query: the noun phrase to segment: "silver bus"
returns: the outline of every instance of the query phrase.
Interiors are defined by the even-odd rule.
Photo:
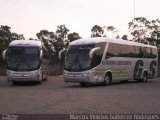
[[[6,61],[7,65],[7,71],[6,69],[7,76],[7,80],[13,83],[14,84],[18,82],[19,81],[38,81],[40,84],[42,80],[47,80],[47,74],[48,76],[47,69],[47,60],[43,59],[44,57],[43,46],[41,42],[40,41],[30,40],[15,40],[10,43],[7,49],[3,53],[3,57]]]
[[[107,85],[109,85],[112,81],[133,80],[141,81],[146,82],[149,78],[153,78],[157,76],[158,60],[158,54],[157,49],[155,46],[147,45],[135,42],[123,40],[121,39],[113,39],[107,38],[99,37],[97,38],[81,39],[71,42],[68,47],[65,53],[64,79],[65,82],[76,82],[82,84],[80,85],[85,85],[89,83],[101,83]],[[60,58],[64,50],[62,50],[59,54]]]

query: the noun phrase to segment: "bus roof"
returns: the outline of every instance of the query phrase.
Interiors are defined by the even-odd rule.
[[[16,40],[12,41],[9,45],[10,46],[30,46],[28,47],[33,46],[41,46],[41,44],[42,46],[41,41],[31,40]]]
[[[91,44],[103,42],[113,43],[122,44],[132,45],[139,46],[152,47],[156,48],[154,47],[156,46],[148,45],[141,43],[130,41],[125,40],[121,39],[116,39],[104,37],[96,37],[92,38],[82,39],[76,40],[74,41],[69,44],[70,45],[78,45]]]

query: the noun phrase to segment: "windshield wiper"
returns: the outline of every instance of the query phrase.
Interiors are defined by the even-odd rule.
[[[29,69],[31,69],[30,65],[28,63],[24,58],[23,60],[25,64],[26,64]]]
[[[82,67],[78,58],[78,55],[76,55],[75,62],[75,66],[77,62],[78,63],[81,70],[82,68]]]
[[[69,60],[66,60],[67,62],[66,62],[68,64],[68,67],[64,68],[68,70],[73,70],[76,71],[82,69],[82,65],[80,64],[80,61],[78,57],[78,55],[70,56],[70,59]],[[76,66],[78,65],[79,67],[77,68]],[[68,59],[67,57],[66,59]],[[80,68],[78,69],[78,68]],[[70,60],[71,60],[71,61]],[[70,62],[69,61],[70,61]],[[70,64],[69,64],[70,63]]]
[[[20,64],[21,63],[25,63],[26,66],[30,69],[31,69],[30,65],[28,63],[25,59],[21,58],[20,60],[17,60],[17,64],[15,69],[18,70],[25,70],[23,69],[18,69],[18,68]]]

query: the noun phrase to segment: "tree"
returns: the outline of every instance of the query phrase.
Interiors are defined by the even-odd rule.
[[[82,39],[81,38],[78,33],[74,32],[69,34],[68,35],[68,41],[71,42],[78,39]]]
[[[54,42],[53,43],[56,53],[55,55],[57,56],[58,59],[58,57],[59,51],[62,50],[62,49],[67,47],[68,41],[67,37],[69,30],[65,25],[59,25],[61,26],[57,26],[56,35],[56,41]]]
[[[24,34],[18,34],[14,32],[12,34],[11,29],[12,28],[6,25],[4,26],[5,25],[1,25],[0,28],[0,42],[3,44],[7,45],[12,41],[14,40],[25,39],[23,35]]]
[[[158,47],[160,44],[160,21],[159,19],[153,20],[150,21],[143,17],[139,17],[137,18],[133,18],[135,19],[130,22],[129,23],[129,29],[131,33],[132,37],[133,35],[133,40],[138,42],[147,44],[156,45]]]
[[[132,37],[133,35],[133,40],[137,42],[143,43],[147,43],[146,39],[148,34],[148,27],[150,23],[146,18],[142,17],[136,17],[138,18],[133,18],[135,19],[130,22],[129,23],[129,32],[130,30]]]
[[[25,39],[23,35],[24,34],[19,34],[19,35],[16,33],[12,33],[12,40],[24,40]]]
[[[68,41],[67,37],[69,29],[67,29],[65,25],[59,25],[61,26],[57,26],[57,28],[56,32],[51,32],[47,30],[42,30],[38,33],[36,35],[38,39],[42,41],[44,45],[47,49],[52,55],[52,59],[55,61],[59,61],[58,57],[60,49],[61,51],[62,49],[68,47],[66,46],[68,42]]]
[[[105,37],[118,38],[119,38],[118,32],[120,32],[113,26],[104,26],[103,28],[104,32],[103,36]]]
[[[124,40],[128,40],[128,35],[124,35],[120,38]]]
[[[29,40],[34,40],[39,41],[37,39],[33,38],[29,38]]]
[[[23,35],[24,34],[18,34],[14,32],[12,34],[11,29],[12,28],[6,25],[1,25],[0,28],[0,56],[5,48],[6,49],[10,42],[14,40],[25,39]],[[0,63],[2,63],[3,62],[2,57],[1,55],[0,57]]]
[[[102,37],[104,32],[102,27],[98,26],[99,25],[94,25],[91,30],[91,37]]]
[[[7,45],[11,42],[12,36],[12,34],[10,30],[12,28],[6,25],[5,26],[1,25],[0,30],[0,42]]]
[[[37,38],[41,41],[42,41],[46,49],[52,54],[54,54],[55,50],[54,49],[53,42],[56,38],[55,33],[51,32],[50,32],[47,30],[41,30],[40,32],[36,34]]]
[[[59,61],[59,65],[60,69],[59,74],[63,74],[64,62],[64,58],[60,60],[59,60],[58,56],[60,51],[65,48],[67,48],[68,42],[67,36],[69,31],[69,29],[64,25],[59,25],[61,26],[57,26],[56,35],[56,39],[57,41],[53,43],[56,53],[55,55],[58,61]]]
[[[150,21],[150,26],[148,26],[150,30],[150,37],[147,37],[147,41],[150,43],[148,44],[155,45],[158,47],[160,47],[160,20],[158,19],[157,19],[155,20]]]

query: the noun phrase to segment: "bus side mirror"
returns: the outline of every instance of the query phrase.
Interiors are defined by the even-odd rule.
[[[59,59],[62,59],[62,53],[66,52],[66,49],[65,48],[63,49],[59,52]]]
[[[89,58],[92,58],[94,52],[101,49],[100,47],[96,47],[92,49],[91,49],[89,53]]]
[[[5,61],[6,57],[7,49],[5,50],[4,50],[2,54],[2,57]]]
[[[40,59],[42,59],[43,55],[43,51],[41,49],[40,54]]]

